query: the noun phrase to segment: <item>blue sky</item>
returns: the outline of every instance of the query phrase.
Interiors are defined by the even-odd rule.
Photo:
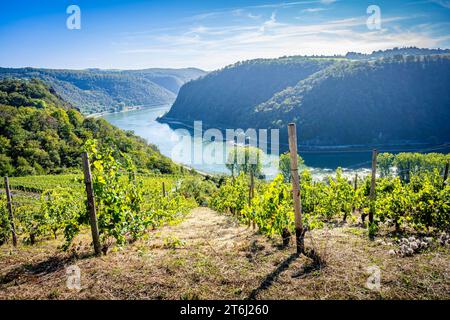
[[[286,55],[343,54],[349,51],[366,52],[398,46],[439,47],[450,48],[450,0],[403,0],[371,1],[351,0],[249,1],[198,1],[88,0],[50,0],[22,1],[1,2],[0,19],[0,66],[5,67],[89,68],[120,69],[135,69],[153,67],[197,67],[208,70],[216,69],[238,61],[255,58],[277,57]],[[67,7],[74,4],[81,8],[81,30],[70,30],[66,27]],[[381,30],[370,30],[365,23],[370,15],[366,13],[368,5],[377,5],[381,10]]]

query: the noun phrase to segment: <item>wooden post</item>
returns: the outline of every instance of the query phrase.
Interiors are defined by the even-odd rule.
[[[248,201],[249,206],[251,206],[251,202],[254,196],[254,174],[253,170],[250,170],[250,179],[249,196],[249,203]],[[255,221],[252,221],[252,229],[255,230],[256,228],[256,226]]]
[[[291,173],[292,181],[294,206],[295,220],[296,237],[297,253],[304,253],[304,233],[302,221],[302,213],[300,193],[300,185],[298,167],[297,139],[296,127],[296,123],[290,123],[288,126],[289,143],[290,153]]]
[[[446,180],[448,179],[449,167],[449,160],[446,164],[444,173],[443,182],[443,189],[445,186]]]
[[[99,238],[99,234],[96,213],[95,202],[93,188],[92,178],[90,166],[89,159],[87,152],[83,152],[82,156],[83,160],[84,175],[86,192],[87,196],[87,206],[91,228],[94,250],[96,255],[101,255],[101,247]]]
[[[6,176],[4,179],[6,195],[7,197],[7,208],[9,213],[9,217],[11,229],[13,245],[15,248],[17,245],[17,237],[15,229],[12,202],[9,183],[9,178]]]
[[[166,197],[166,194],[165,183],[163,180],[162,185],[162,189],[163,197]]]
[[[250,178],[249,195],[249,207],[251,204],[251,200],[253,199],[254,195],[254,173],[251,169],[250,174]]]
[[[376,196],[375,188],[376,182],[376,177],[377,157],[378,152],[375,148],[372,153],[372,171],[371,182],[370,197],[371,205],[370,203],[369,218],[369,222],[373,224],[374,218],[374,203]]]
[[[355,174],[354,183],[354,189],[355,193],[356,193],[358,185],[358,174]],[[355,214],[356,208],[354,204],[352,207],[352,214]],[[347,215],[344,215],[344,221],[346,221],[346,219]]]

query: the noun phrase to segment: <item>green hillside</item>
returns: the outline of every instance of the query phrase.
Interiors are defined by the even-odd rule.
[[[202,120],[210,127],[245,128],[278,128],[285,130],[288,123],[294,121],[298,124],[300,143],[311,145],[382,144],[414,142],[437,143],[450,141],[450,90],[450,56],[433,54],[442,51],[411,48],[375,52],[364,59],[351,59],[340,57],[296,57],[267,60],[254,60],[240,63],[212,73],[183,86],[178,97],[171,110],[163,117],[161,121],[180,120],[187,121]],[[386,57],[380,59],[370,58],[382,55]],[[425,52],[434,53],[429,55],[418,55]],[[408,56],[398,53],[411,52]],[[282,140],[287,132],[281,132]]]
[[[287,57],[278,59],[260,59],[237,63],[233,65],[211,73],[197,80],[188,83],[182,87],[177,98],[170,111],[163,117],[163,121],[174,119],[182,119],[186,121],[195,120],[203,120],[206,124],[221,125],[237,125],[243,120],[241,117],[248,115],[256,105],[269,99],[276,93],[289,86],[293,86],[306,77],[334,63],[335,59],[316,59],[300,57]]]
[[[0,80],[0,175],[31,175],[51,173],[61,173],[81,166],[81,158],[82,146],[87,139],[93,138],[98,140],[100,144],[107,144],[112,146],[119,157],[121,151],[129,155],[135,162],[141,172],[176,173],[180,169],[171,160],[161,155],[155,146],[147,144],[144,139],[140,138],[129,132],[125,132],[111,125],[102,119],[85,118],[80,112],[73,108],[59,97],[41,81],[35,79],[30,81],[22,80]]]
[[[16,78],[27,79],[38,78],[50,85],[61,97],[86,114],[108,111],[119,111],[126,107],[133,106],[152,106],[172,103],[175,99],[179,89],[183,84],[206,73],[202,70],[190,68],[186,69],[151,69],[126,71],[93,69],[85,70],[65,70],[22,68],[0,68],[0,78]]]
[[[244,125],[260,127],[285,128],[289,122],[294,121],[298,124],[301,143],[320,145],[387,143],[406,141],[416,141],[434,143],[450,141],[450,91],[450,56],[399,56],[370,62],[347,62],[336,65],[313,75],[298,84],[279,93],[266,102],[258,106],[246,117],[247,121]]]
[[[121,73],[135,76],[144,78],[153,82],[170,91],[175,94],[177,94],[182,86],[186,83],[194,79],[196,79],[206,74],[206,72],[196,68],[175,69],[171,69],[151,68],[153,69],[136,70],[122,71]]]

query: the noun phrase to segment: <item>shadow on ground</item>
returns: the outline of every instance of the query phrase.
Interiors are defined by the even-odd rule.
[[[294,253],[289,256],[276,267],[276,269],[265,277],[257,288],[253,290],[247,298],[247,300],[256,300],[258,295],[263,291],[269,289],[275,281],[276,281],[280,274],[288,269],[292,263],[300,257],[300,253]],[[296,272],[292,276],[292,278],[303,278],[307,276],[311,273],[317,270],[321,270],[326,264],[324,260],[313,250],[308,250],[310,251],[305,252],[305,256],[310,260],[305,264]]]
[[[260,292],[261,292],[268,289],[276,280],[281,273],[288,269],[291,264],[300,256],[298,253],[293,253],[278,265],[276,269],[265,277],[257,288],[253,290],[250,294],[247,299],[250,300],[255,300]]]
[[[5,275],[0,276],[0,285],[4,285],[16,281],[16,282],[23,276],[41,276],[50,274],[61,270],[68,265],[73,264],[77,260],[85,259],[90,258],[95,256],[91,253],[87,253],[76,257],[72,256],[52,256],[45,260],[36,263],[30,264],[29,263],[23,264],[6,273]]]

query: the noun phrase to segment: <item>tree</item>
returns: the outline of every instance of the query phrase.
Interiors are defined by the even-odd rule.
[[[377,159],[377,163],[380,170],[381,177],[385,177],[390,175],[391,173],[391,167],[392,167],[394,163],[395,157],[393,154],[387,153],[383,153],[378,155]]]
[[[9,157],[3,154],[0,154],[0,174],[2,177],[5,176],[9,176],[14,172],[14,168],[12,165],[12,159]]]
[[[258,177],[262,176],[262,164],[261,159],[263,155],[261,149],[255,147],[249,146],[242,147],[236,146],[229,152],[227,161],[226,166],[231,172],[233,176],[236,174],[238,175],[242,173],[247,174],[253,173],[254,176]]]
[[[291,180],[290,156],[289,152],[286,152],[279,157],[279,169],[282,174],[284,178],[284,182],[290,182]],[[298,162],[299,168],[304,167],[304,160],[298,154]]]
[[[17,165],[16,169],[15,174],[23,176],[30,175],[35,175],[36,173],[35,169],[32,167],[26,159],[22,157],[18,157],[17,161]]]

